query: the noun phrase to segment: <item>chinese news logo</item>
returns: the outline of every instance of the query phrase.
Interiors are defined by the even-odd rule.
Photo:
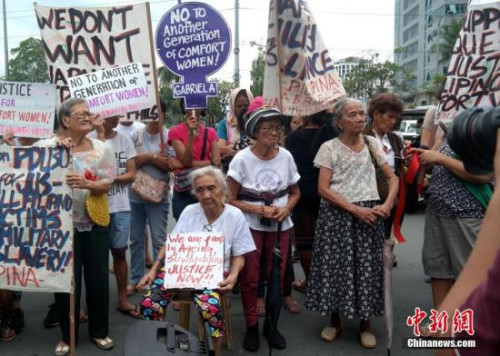
[[[439,312],[432,308],[430,315],[416,306],[414,314],[408,317],[406,321],[407,326],[412,327],[413,334],[418,338],[407,338],[407,347],[412,348],[473,348],[477,346],[475,340],[444,338],[438,337],[446,335],[450,330],[452,334],[456,334],[464,332],[470,336],[474,335],[474,325],[473,321],[474,313],[470,308],[462,311],[456,310],[451,317],[446,311]],[[438,338],[423,339],[419,336],[428,337],[437,336]],[[429,322],[426,321],[427,316]]]
[[[439,332],[446,334],[449,330],[453,332],[454,334],[464,332],[471,336],[474,335],[473,316],[473,310],[469,309],[466,309],[462,311],[456,310],[453,315],[452,322],[452,329],[449,329],[449,314],[445,311],[439,312],[433,308],[429,316],[430,322],[427,326],[429,332],[432,334]],[[415,336],[421,336],[421,331],[420,324],[424,321],[428,314],[417,306],[413,315],[408,317],[406,323],[409,327],[413,327],[413,332]]]

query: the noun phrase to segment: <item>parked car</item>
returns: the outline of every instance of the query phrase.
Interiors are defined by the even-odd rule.
[[[417,108],[409,109],[405,110],[401,115],[397,131],[401,134],[407,144],[411,144],[412,146],[417,147],[420,145],[421,130],[421,126],[427,110],[430,106],[422,106]]]

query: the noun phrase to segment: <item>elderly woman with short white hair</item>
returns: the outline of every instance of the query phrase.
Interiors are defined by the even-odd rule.
[[[297,183],[300,178],[292,155],[285,149],[278,145],[283,133],[283,119],[278,109],[262,107],[252,111],[246,125],[247,136],[254,140],[254,144],[238,152],[230,164],[228,172],[229,187],[231,192],[230,202],[243,211],[248,222],[257,249],[245,256],[245,265],[241,275],[241,294],[247,329],[243,345],[247,351],[257,351],[260,346],[257,309],[258,285],[261,256],[265,255],[266,265],[266,275],[270,276],[272,252],[277,236],[278,221],[282,224],[281,243],[281,250],[284,251],[281,266],[281,285],[283,285],[283,279],[289,244],[289,233],[293,225],[290,215],[300,196],[300,191]],[[272,335],[270,341],[274,348],[281,349],[286,348],[286,340],[279,332]]]
[[[189,174],[193,185],[193,193],[199,202],[186,207],[181,214],[171,234],[202,232],[216,232],[224,234],[224,280],[220,282],[218,290],[205,290],[193,294],[193,299],[203,318],[208,321],[211,334],[213,338],[216,355],[220,352],[221,338],[224,334],[224,323],[220,300],[220,292],[230,291],[235,285],[239,273],[245,262],[244,255],[256,249],[255,248],[248,225],[241,211],[225,202],[228,192],[227,184],[221,171],[211,166],[207,166],[193,171]],[[141,289],[150,286],[141,303],[141,317],[148,320],[159,320],[163,318],[171,296],[164,287],[163,282],[165,274],[165,253],[166,245],[160,251],[155,262],[148,273],[141,280],[138,285]]]
[[[366,116],[363,104],[354,99],[346,99],[337,103],[334,112],[334,119],[341,132],[338,138],[323,143],[314,160],[314,164],[320,169],[318,183],[318,193],[322,198],[314,236],[313,255],[307,295],[306,308],[330,316],[330,324],[321,330],[321,338],[326,341],[333,341],[342,329],[341,314],[349,319],[360,318],[360,342],[363,347],[372,348],[378,343],[370,325],[370,318],[383,315],[383,279],[382,250],[384,238],[384,225],[383,220],[389,217],[398,189],[398,181],[388,164],[384,153],[375,138],[363,135],[366,123]],[[377,188],[376,171],[377,166],[382,170],[389,186],[389,193],[385,200],[381,201]]]

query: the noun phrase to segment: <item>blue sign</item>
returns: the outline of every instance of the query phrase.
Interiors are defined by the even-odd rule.
[[[207,108],[208,97],[217,96],[218,90],[217,82],[207,82],[206,77],[214,73],[222,67],[229,55],[231,48],[231,35],[230,30],[225,20],[217,10],[206,4],[195,2],[190,2],[177,5],[167,12],[159,22],[156,33],[156,45],[159,56],[167,68],[174,73],[183,78],[183,82],[173,85],[174,98],[185,98],[186,109]]]

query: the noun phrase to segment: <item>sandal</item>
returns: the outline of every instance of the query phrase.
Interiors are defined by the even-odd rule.
[[[302,307],[299,302],[295,300],[290,297],[291,298],[286,298],[284,301],[284,309],[288,311],[289,313],[293,314],[297,314],[301,313],[302,309]]]
[[[16,332],[8,327],[5,326],[0,329],[0,340],[4,342],[8,342],[13,340],[16,336]]]
[[[307,290],[307,280],[304,280],[300,279],[292,282],[292,288],[297,291],[301,293],[306,294]]]
[[[109,350],[113,348],[114,347],[114,343],[112,339],[108,337],[106,337],[101,339],[99,338],[91,338],[92,340],[97,346],[98,347],[103,350]]]
[[[137,286],[137,284],[131,283],[127,286],[126,292],[126,296],[130,297],[131,296],[135,295],[138,291]]]
[[[79,322],[82,323],[86,323],[88,320],[88,315],[86,311],[87,310],[81,310],[80,313],[79,318]]]
[[[127,316],[131,317],[135,319],[139,319],[141,315],[140,312],[139,307],[136,305],[135,304],[132,308],[126,309],[116,308],[117,311]]]
[[[321,333],[321,339],[324,339],[322,340],[330,342],[334,340],[335,340],[342,330],[342,327],[326,326],[328,327],[323,328],[322,332]]]
[[[368,331],[366,331],[360,333],[360,344],[365,348],[370,348],[368,349],[375,348],[377,345],[377,340],[375,336],[372,332]]]
[[[69,354],[70,352],[70,346],[66,344],[61,341],[56,347],[54,354],[56,356],[65,356]]]

